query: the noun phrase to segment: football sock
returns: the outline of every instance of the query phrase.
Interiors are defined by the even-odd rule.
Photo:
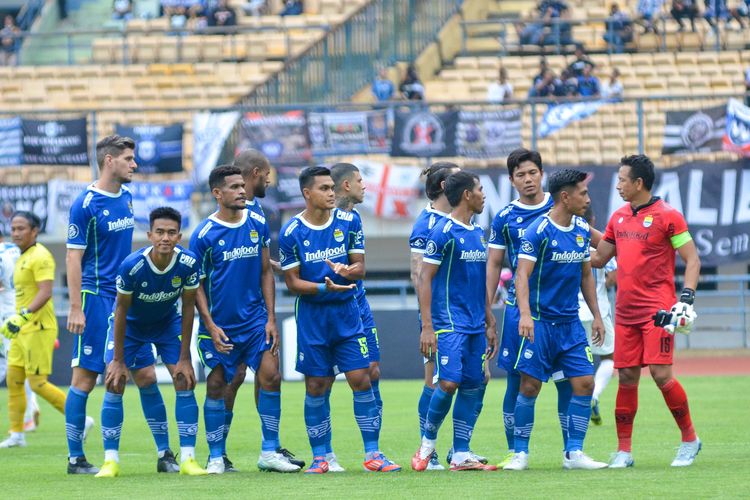
[[[514,414],[520,385],[520,376],[516,373],[508,372],[506,381],[507,385],[503,401],[503,421],[508,448],[510,450],[514,450],[514,436],[515,418]]]
[[[190,390],[176,391],[175,412],[175,418],[177,425],[181,450],[188,447],[195,448],[198,425],[199,411],[194,391]],[[181,451],[181,459],[185,458],[185,452]]]
[[[430,403],[424,430],[424,437],[431,440],[437,439],[437,433],[449,410],[452,402],[452,395],[445,392],[437,385],[432,396]]]
[[[477,415],[476,409],[481,390],[480,386],[469,388],[459,387],[456,398],[453,410],[453,423],[454,427],[453,440],[453,446],[454,452],[468,452],[470,449],[470,441]]]
[[[660,388],[666,403],[682,433],[682,442],[691,442],[697,439],[695,431],[692,422],[686,393],[678,380],[673,378]]]
[[[261,389],[259,392],[258,407],[257,408],[261,422],[262,438],[262,446],[261,450],[264,452],[273,452],[280,447],[279,436],[279,427],[281,412],[281,406],[280,391],[272,392]]]
[[[372,390],[378,410],[379,417],[381,418],[381,423],[382,425],[383,405],[379,388],[379,379],[377,380],[371,380],[371,384]]]
[[[168,428],[166,410],[162,396],[156,383],[149,386],[139,388],[142,408],[145,417],[154,439],[158,452],[163,452],[169,448]]]
[[[23,367],[15,366],[7,366],[6,380],[8,389],[8,414],[10,422],[10,431],[13,433],[23,433],[24,429],[24,415],[27,403],[24,387],[25,383],[25,371]]]
[[[633,424],[638,405],[638,384],[626,384],[620,383],[618,389],[616,398],[615,417],[618,440],[618,451],[632,452],[632,436]]]
[[[24,422],[31,420],[34,416],[34,412],[38,407],[36,397],[29,384],[27,379],[24,385],[25,392],[27,405],[26,406],[26,410],[24,414]],[[64,407],[65,395],[63,392],[62,404],[62,408],[60,411],[64,413]]]
[[[326,396],[313,396],[306,393],[304,405],[304,415],[305,423],[310,444],[312,449],[313,457],[322,456],[326,455],[325,443],[326,435],[329,431],[330,427],[330,415],[327,411],[325,400]]]
[[[528,453],[529,449],[529,442],[534,423],[534,407],[537,397],[527,397],[519,393],[514,415],[515,424],[514,431],[514,451],[517,453],[524,452]]]
[[[420,436],[424,435],[424,429],[427,416],[429,409],[431,399],[435,390],[435,389],[425,385],[419,400],[418,407],[418,411],[420,426]]]
[[[66,434],[68,443],[69,455],[71,459],[78,457],[84,456],[83,447],[83,435],[85,426],[86,408],[88,393],[71,386],[67,395],[65,405]]]
[[[226,444],[231,425],[233,420],[233,415],[234,417],[233,411],[225,408],[224,419],[224,423],[222,439],[222,455],[226,455]]]
[[[566,413],[568,417],[568,439],[566,445],[565,451],[576,451],[583,450],[583,444],[591,415],[591,396],[585,396],[573,395],[570,399],[568,408]]]
[[[572,395],[572,387],[569,381],[567,379],[555,382],[558,398],[558,402],[557,406],[563,441],[563,449],[567,449],[569,417],[568,416],[568,411]]]
[[[364,444],[364,450],[366,454],[371,452],[378,451],[378,445],[380,430],[380,424],[379,411],[373,394],[371,389],[364,391],[353,391],[353,398],[354,416],[361,433]]]
[[[474,418],[476,422],[483,408],[483,400],[486,392],[487,384],[481,383],[478,389],[478,396],[476,401]]]
[[[101,429],[103,440],[103,445],[105,452],[108,450],[118,450],[124,416],[122,395],[110,392],[105,392],[101,413]],[[117,460],[116,456],[110,459]]]
[[[598,400],[600,396],[608,384],[613,374],[614,368],[614,361],[611,359],[602,359],[595,374],[595,384],[592,397],[593,399]]]
[[[28,376],[29,385],[35,393],[51,404],[57,410],[64,414],[65,410],[65,393],[56,386],[48,381],[48,375],[41,375],[33,374]]]
[[[210,459],[217,459],[222,457],[222,446],[224,433],[225,411],[225,406],[224,399],[212,399],[207,397],[204,403],[204,420],[206,432],[206,437],[209,449],[209,455]]]
[[[327,415],[327,431],[325,435],[325,449],[326,455],[333,453],[332,446],[332,427],[330,421],[330,416],[331,412],[330,403],[331,390],[329,389],[325,394],[325,415]]]

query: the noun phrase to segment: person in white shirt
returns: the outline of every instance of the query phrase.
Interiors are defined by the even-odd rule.
[[[621,100],[623,96],[624,90],[622,83],[619,81],[620,73],[618,69],[614,67],[610,79],[603,82],[601,85],[600,93],[602,98],[614,101]]]
[[[500,67],[497,81],[493,81],[488,87],[487,94],[487,101],[499,103],[512,99],[513,89],[512,85],[507,80],[507,71],[504,67]]]

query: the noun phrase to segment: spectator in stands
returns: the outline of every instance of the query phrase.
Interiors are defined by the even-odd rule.
[[[744,81],[745,89],[745,93],[744,102],[746,106],[750,107],[750,68],[749,68],[745,70]]]
[[[718,21],[723,20],[726,28],[731,20],[732,19],[736,19],[742,29],[743,25],[738,9],[728,9],[727,0],[705,0],[705,5],[704,18],[714,31],[714,32],[718,32]]]
[[[180,30],[187,28],[188,16],[188,10],[185,5],[176,3],[173,7],[165,7],[164,10],[165,15],[169,18],[169,23],[171,29]]]
[[[614,68],[609,79],[601,83],[601,97],[608,100],[617,102],[622,100],[624,89],[622,84],[619,80],[620,73],[618,69]]]
[[[550,18],[542,38],[540,45],[549,45],[562,46],[575,44],[572,35],[571,13],[566,4],[561,3],[549,9],[551,13],[556,13],[557,15]]]
[[[373,82],[372,87],[372,93],[378,102],[383,102],[393,100],[395,89],[393,82],[388,78],[387,69],[380,69],[378,76]]]
[[[532,86],[529,92],[529,97],[549,97],[559,95],[560,89],[564,88],[563,83],[555,74],[551,69],[546,69],[541,79]]]
[[[592,73],[592,66],[586,65],[583,70],[583,74],[577,78],[578,82],[578,92],[581,97],[598,97],[600,94],[600,88],[599,81]]]
[[[628,14],[620,10],[618,3],[613,3],[610,8],[610,15],[607,19],[605,25],[605,32],[603,38],[615,53],[623,53],[625,44],[631,41],[633,36],[633,31],[632,22]]]
[[[538,83],[543,79],[546,72],[549,68],[546,58],[542,56],[539,61],[539,73],[534,77],[532,82],[532,86],[534,86]]]
[[[0,65],[5,66],[12,66],[16,64],[16,58],[19,42],[19,35],[20,31],[15,23],[15,19],[10,15],[6,15],[4,18],[4,24],[0,32]]]
[[[670,10],[672,16],[679,25],[678,31],[683,32],[685,27],[683,20],[686,18],[690,20],[691,28],[692,32],[696,32],[695,19],[698,15],[698,8],[694,0],[673,0],[671,11]]]
[[[487,100],[490,102],[500,103],[512,99],[513,95],[513,89],[507,78],[507,70],[501,66],[498,73],[498,79],[489,84],[487,94]]]
[[[217,6],[207,15],[208,26],[217,27],[223,27],[236,26],[237,22],[235,10],[228,6],[227,0],[219,0]]]
[[[260,17],[267,9],[267,4],[266,0],[250,0],[241,6],[243,12],[247,15],[251,15],[255,17]]]
[[[423,83],[419,80],[415,66],[411,63],[407,69],[406,75],[400,84],[399,89],[405,100],[424,100],[425,96],[425,91]]]
[[[638,3],[637,9],[639,17],[636,20],[644,29],[643,33],[653,32],[654,34],[658,34],[658,30],[655,23],[657,22],[665,0],[639,0]]]
[[[112,18],[115,20],[124,20],[126,21],[132,19],[133,15],[133,6],[131,0],[114,0],[113,5],[113,11]]]
[[[284,9],[280,12],[279,16],[299,15],[303,13],[303,4],[302,0],[286,0],[284,4]]]
[[[583,44],[577,44],[574,53],[575,59],[568,67],[576,77],[583,75],[584,69],[586,66],[590,66],[592,70],[595,65],[593,61],[589,57],[586,53]]]
[[[562,71],[559,81],[555,89],[555,95],[559,97],[575,97],[579,95],[578,82],[578,78],[570,68],[567,68]]]

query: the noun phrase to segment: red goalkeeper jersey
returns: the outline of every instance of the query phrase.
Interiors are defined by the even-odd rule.
[[[676,250],[691,240],[685,219],[679,212],[656,196],[647,204],[634,211],[629,203],[614,212],[606,228],[604,239],[615,246],[618,265],[617,275],[616,316],[616,323],[629,325],[643,323],[651,320],[651,316],[659,309],[670,309],[676,300],[674,277]]]

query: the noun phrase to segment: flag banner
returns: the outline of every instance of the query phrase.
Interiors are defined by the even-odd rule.
[[[414,108],[409,111],[396,111],[395,116],[395,122],[394,133],[391,146],[391,157],[453,157],[457,155],[456,144],[456,132],[458,120],[458,111],[452,111],[433,113],[426,108]]]
[[[194,185],[190,182],[133,182],[127,186],[132,193],[134,214],[136,225],[141,230],[149,230],[149,215],[152,210],[159,207],[168,206],[178,210],[182,216],[182,230],[191,227],[191,212],[192,208],[191,197]]]
[[[45,120],[22,119],[23,135],[22,139],[23,149],[23,164],[64,165],[88,165],[89,161],[87,141],[87,122],[86,117],[76,119],[43,121]]]
[[[734,152],[746,157],[750,156],[750,109],[737,99],[730,99],[726,108],[726,129],[723,138],[723,150]]]
[[[121,136],[131,137],[136,143],[135,159],[140,173],[171,173],[183,171],[182,156],[183,124],[159,125],[130,125],[116,124],[116,133]]]
[[[603,100],[597,100],[593,101],[588,101],[550,105],[539,123],[538,133],[540,138],[544,138],[565,127],[572,122],[584,119],[596,113],[601,106],[607,102]]]
[[[364,201],[361,207],[378,217],[389,218],[393,219],[414,217],[416,215],[412,209],[414,202],[420,195],[422,185],[420,181],[421,169],[416,166],[403,166],[371,161],[360,161],[356,163],[361,174],[366,188]]]
[[[312,155],[308,141],[307,124],[304,112],[297,110],[279,114],[265,115],[258,113],[247,113],[241,122],[241,134],[239,147],[240,151],[251,148],[261,151],[273,165],[301,165],[309,163]]]
[[[69,215],[70,209],[74,201],[81,192],[84,191],[89,183],[77,181],[71,181],[59,179],[54,179],[49,181],[48,186],[48,225],[50,234],[62,238],[66,238],[69,219]]]
[[[717,151],[722,150],[722,140],[726,126],[726,106],[718,106],[713,108],[685,111],[667,111],[662,150],[662,155],[677,154],[687,154]]]
[[[388,137],[387,110],[375,110],[373,111],[336,112],[310,112],[307,116],[307,122],[312,152],[315,156],[326,156],[354,154],[388,153],[390,149],[390,142]]]
[[[240,112],[227,112],[219,113],[203,112],[193,114],[193,179],[195,184],[202,184],[207,181],[211,170],[216,166],[227,139],[239,120]]]
[[[456,134],[457,148],[458,155],[473,158],[491,158],[506,157],[513,150],[522,146],[521,128],[521,108],[486,111],[460,111]]]
[[[0,225],[7,240],[10,241],[10,228],[12,216],[16,211],[28,211],[34,213],[40,218],[41,224],[40,233],[46,233],[48,225],[48,208],[47,183],[40,183],[38,184],[0,185]]]
[[[0,166],[20,166],[22,163],[23,150],[22,145],[22,129],[20,116],[10,118],[0,118]]]

